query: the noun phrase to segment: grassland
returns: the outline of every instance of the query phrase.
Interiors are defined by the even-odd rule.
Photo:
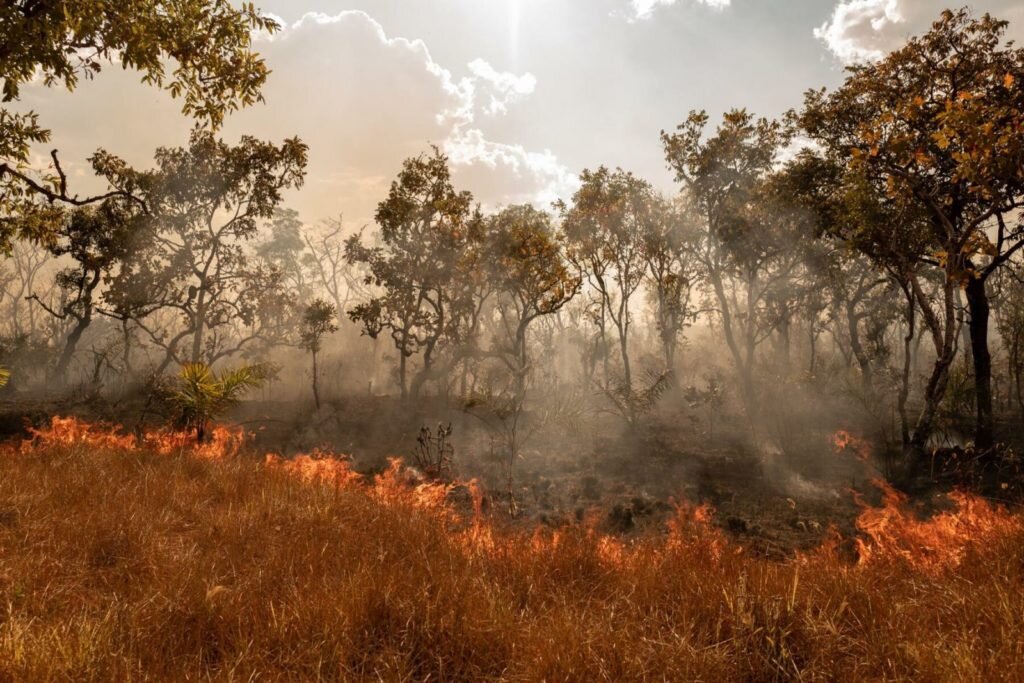
[[[40,435],[33,444],[7,446],[0,454],[0,680],[505,680],[518,681],[677,680],[1024,680],[1024,523],[1015,515],[961,500],[962,516],[921,523],[890,508],[869,512],[864,561],[856,563],[829,547],[788,562],[770,562],[740,550],[704,519],[708,511],[683,506],[666,534],[627,544],[581,525],[553,531],[501,530],[483,516],[458,515],[443,503],[443,489],[409,487],[396,469],[373,482],[362,481],[331,460],[282,461],[148,442],[141,445],[89,432]]]

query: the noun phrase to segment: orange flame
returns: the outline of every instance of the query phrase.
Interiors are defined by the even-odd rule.
[[[65,417],[53,416],[48,426],[27,429],[31,437],[22,443],[21,450],[26,452],[38,447],[65,446],[82,446],[95,449],[128,450],[135,448],[137,442],[133,436],[120,433],[117,428],[110,425],[89,423],[74,417]]]
[[[268,454],[265,459],[266,466],[271,469],[278,469],[308,482],[328,484],[340,490],[353,488],[362,481],[362,476],[352,469],[350,460],[344,457],[314,449],[312,453],[299,455],[289,459],[285,459],[275,454]]]
[[[952,508],[922,520],[908,508],[906,497],[883,480],[873,482],[883,494],[880,507],[870,507],[856,494],[862,509],[855,524],[861,536],[856,541],[859,567],[895,562],[906,563],[923,572],[936,572],[962,564],[973,550],[1022,531],[1024,518],[968,493],[956,492],[949,495]],[[477,481],[466,482],[474,509],[468,525],[447,501],[454,485],[426,482],[413,476],[398,459],[392,459],[385,471],[370,480],[355,472],[348,457],[318,450],[288,459],[272,454],[265,456],[265,467],[281,471],[308,483],[364,492],[385,505],[416,509],[435,516],[469,553],[525,552],[539,558],[551,552],[568,538],[563,532],[536,528],[529,537],[499,530],[484,512],[484,494]],[[196,444],[190,434],[161,430],[149,431],[136,438],[111,425],[94,424],[72,417],[53,417],[47,426],[30,429],[30,438],[18,445],[2,446],[9,453],[28,453],[37,448],[53,446],[124,451],[143,449],[167,455],[184,455],[206,459],[221,459],[237,455],[246,444],[247,434],[236,428],[215,426],[207,443]],[[729,541],[723,532],[712,524],[713,512],[710,506],[680,503],[668,525],[667,539],[654,556],[649,546],[628,543],[617,537],[597,532],[596,515],[591,514],[579,530],[602,565],[624,571],[635,565],[657,559],[716,563],[743,551]],[[870,455],[869,443],[842,430],[832,437],[837,452],[852,450],[862,461]],[[834,529],[818,551],[799,556],[799,561],[838,561],[839,535]]]
[[[246,442],[247,436],[242,429],[223,426],[214,427],[208,440],[200,444],[196,443],[193,434],[167,430],[149,430],[139,438],[131,434],[126,434],[117,426],[101,423],[91,423],[76,417],[53,416],[48,426],[28,429],[30,437],[21,444],[21,451],[27,452],[35,448],[57,446],[128,451],[144,448],[164,455],[187,452],[191,455],[205,459],[217,459],[231,457],[238,454]]]
[[[919,519],[906,508],[907,497],[880,479],[872,483],[883,492],[882,506],[877,508],[865,506],[855,524],[864,537],[856,540],[860,564],[884,561],[899,561],[906,562],[923,571],[933,572],[959,565],[964,560],[971,548],[981,546],[1021,528],[1021,519],[1001,507],[994,506],[978,496],[962,492],[948,494],[954,509],[939,513],[928,519]]]
[[[852,452],[853,455],[863,462],[867,462],[870,458],[872,454],[872,446],[870,442],[845,430],[838,430],[831,436],[831,441],[837,455],[839,455]]]

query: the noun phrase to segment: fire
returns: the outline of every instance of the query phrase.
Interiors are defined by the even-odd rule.
[[[838,430],[831,436],[831,441],[837,455],[851,453],[860,460],[867,463],[872,454],[872,445],[868,440],[853,434],[845,430]]]
[[[187,452],[191,455],[204,459],[221,459],[235,456],[240,452],[249,438],[243,430],[218,425],[213,428],[208,439],[202,443],[197,444],[192,434],[167,430],[148,431],[142,436],[142,446],[164,455]]]
[[[220,459],[234,456],[240,452],[248,438],[243,430],[224,426],[216,426],[207,441],[197,445],[192,434],[163,429],[146,431],[140,437],[125,433],[117,426],[101,423],[93,423],[74,417],[53,416],[47,426],[29,429],[30,438],[21,443],[21,451],[26,452],[35,448],[57,446],[130,451],[142,448],[164,455],[185,453],[205,459]]]
[[[319,450],[315,450],[311,453],[299,455],[289,459],[285,459],[275,454],[268,454],[265,459],[265,464],[268,468],[280,470],[297,477],[307,482],[327,484],[339,489],[352,489],[363,481],[362,476],[353,470],[349,459]]]
[[[962,492],[951,493],[949,497],[953,504],[953,509],[939,513],[928,519],[918,519],[907,507],[907,497],[882,480],[877,480],[872,483],[883,492],[882,507],[864,507],[855,525],[864,537],[856,540],[860,565],[882,561],[904,561],[923,571],[933,572],[959,565],[967,556],[971,548],[980,547],[1007,535],[1021,527],[1021,520],[1003,508],[995,506],[977,496]]]
[[[30,438],[24,441],[21,448],[24,452],[39,447],[66,446],[82,446],[95,449],[130,450],[136,447],[136,440],[133,436],[120,433],[115,427],[103,424],[93,424],[74,417],[65,417],[53,416],[49,425],[38,428],[28,428]]]
[[[315,449],[310,453],[287,458],[274,454],[265,455],[265,468],[280,471],[312,485],[324,485],[340,490],[363,492],[384,505],[416,510],[431,515],[470,554],[521,553],[538,558],[550,554],[564,542],[567,532],[536,528],[530,536],[497,528],[484,509],[484,492],[476,481],[453,484],[424,481],[395,458],[383,472],[370,479],[354,471],[350,457]],[[868,506],[859,494],[855,494],[862,509],[856,521],[858,567],[890,562],[906,563],[925,574],[961,565],[972,550],[1021,531],[1024,519],[979,497],[959,491],[948,495],[953,507],[923,520],[909,508],[907,497],[882,480],[873,481],[883,496],[879,507]],[[210,440],[198,445],[190,434],[156,429],[136,436],[111,425],[91,423],[72,417],[54,417],[47,426],[31,429],[29,438],[17,446],[6,446],[7,453],[29,453],[38,448],[52,447],[100,449],[130,452],[141,449],[169,456],[176,455],[216,460],[238,456],[249,438],[241,429],[219,426],[212,429]],[[679,503],[668,525],[666,541],[656,553],[672,561],[720,562],[743,551],[712,523],[714,512],[710,506]],[[603,565],[625,572],[636,563],[651,561],[650,550],[598,531],[597,516],[593,515],[578,530]],[[851,451],[864,461],[871,455],[868,441],[841,430],[832,439],[837,452]],[[799,556],[797,561],[839,561],[839,535],[833,530],[817,552]],[[452,490],[460,485],[468,488],[472,504],[471,516],[460,515],[448,501]]]
[[[666,545],[667,549],[677,551],[700,547],[711,559],[716,561],[722,558],[729,545],[721,530],[713,525],[714,509],[708,504],[694,505],[683,502],[675,504],[676,514],[668,523],[668,539]],[[736,553],[742,552],[742,547],[732,546]]]

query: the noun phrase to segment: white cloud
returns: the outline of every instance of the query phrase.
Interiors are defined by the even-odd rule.
[[[482,130],[486,119],[507,113],[510,106],[533,93],[538,82],[533,75],[500,71],[481,58],[468,63],[465,75],[458,77],[434,60],[424,41],[388,37],[383,27],[363,11],[348,11],[335,15],[310,13],[269,39],[277,47],[292,42],[301,47],[301,55],[344,53],[347,66],[354,69],[359,62],[366,65],[355,80],[351,74],[323,74],[323,83],[338,83],[324,88],[356,92],[372,102],[378,92],[389,93],[388,102],[360,108],[360,112],[351,123],[362,137],[379,148],[382,141],[402,134],[421,150],[429,140],[438,143],[452,161],[458,179],[467,182],[483,202],[493,205],[521,202],[547,203],[574,190],[574,177],[550,150],[530,151],[521,145],[492,141]],[[395,116],[412,119],[382,132],[380,137],[369,134],[372,129],[381,129],[381,116],[386,120]],[[327,43],[322,50],[314,48],[310,43],[320,40],[336,42],[333,51]],[[267,99],[280,97],[269,83]],[[292,102],[300,95],[292,92],[282,98]],[[272,65],[282,58],[267,52]],[[395,73],[396,63],[402,64],[400,75]],[[397,105],[402,114],[388,110]],[[354,39],[359,43],[355,48],[348,46]],[[350,62],[349,53],[358,57]],[[333,69],[337,61],[330,60]]]
[[[831,18],[813,32],[840,61],[847,64],[876,60],[905,43],[908,37],[927,30],[931,22],[938,19],[942,6],[931,0],[841,0],[835,7]],[[1011,20],[1009,37],[1019,36],[1024,12],[1019,0],[988,0],[975,8],[979,14],[985,10],[998,17]]]
[[[228,118],[223,135],[230,140],[244,133],[276,142],[295,134],[310,146],[307,182],[298,193],[290,193],[286,201],[310,220],[343,213],[356,223],[369,222],[404,159],[425,152],[432,142],[451,155],[455,182],[489,206],[528,201],[545,202],[572,191],[574,177],[551,151],[526,148],[515,139],[515,126],[502,124],[503,140],[494,139],[497,121],[538,87],[533,74],[504,72],[479,58],[454,71],[436,62],[424,41],[389,36],[379,22],[360,10],[334,14],[310,13],[291,23],[278,20],[283,29],[274,35],[258,35],[259,51],[273,71],[263,90],[265,103],[241,110]],[[60,149],[66,170],[88,169],[85,159],[100,146],[122,156],[138,168],[150,167],[155,147],[184,145],[191,123],[180,114],[180,104],[157,90],[139,84],[137,73],[108,68],[72,95],[58,88],[26,87],[20,108],[44,112],[43,121],[55,131],[52,146]],[[95,179],[84,178],[75,191],[97,190]]]
[[[651,17],[658,7],[674,5],[679,0],[630,0],[632,14],[631,19],[646,19]],[[731,4],[731,0],[693,0],[696,2],[717,9],[723,9]]]
[[[824,42],[830,51],[845,63],[849,63],[876,60],[898,45],[900,38],[898,32],[906,20],[901,10],[900,0],[846,0],[837,5],[830,20],[814,31],[815,37]]]
[[[499,204],[534,203],[543,208],[558,199],[567,199],[581,186],[578,176],[567,169],[549,149],[542,152],[530,151],[519,145],[501,143],[488,140],[478,128],[463,129],[459,128],[444,142],[444,150],[454,165],[467,165],[478,169],[482,167],[498,173],[492,180],[508,173],[524,181],[521,192],[506,192]]]

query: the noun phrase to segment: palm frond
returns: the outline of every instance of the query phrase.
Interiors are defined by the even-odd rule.
[[[11,375],[11,370],[3,366],[0,366],[0,388],[6,386],[10,379]]]

